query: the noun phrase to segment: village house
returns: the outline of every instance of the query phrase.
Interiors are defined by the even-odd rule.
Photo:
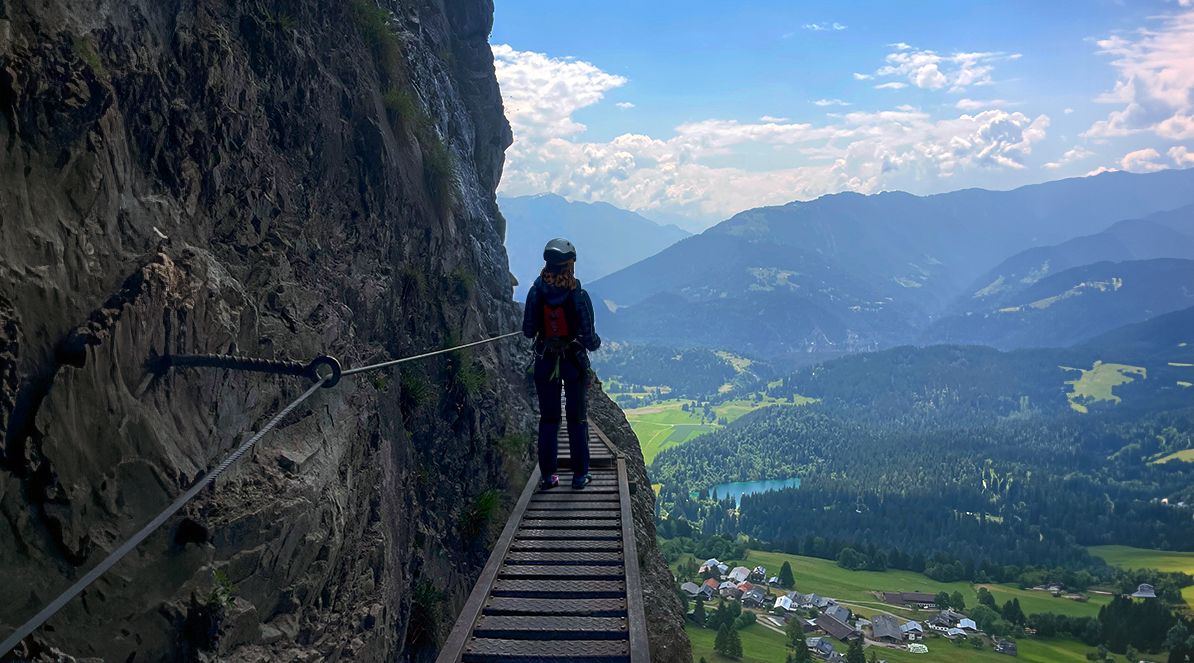
[[[1131,595],[1132,598],[1151,599],[1157,598],[1153,585],[1146,583],[1142,583],[1138,587],[1137,591]]]
[[[969,634],[973,634],[978,633],[979,630],[975,621],[968,618],[963,618],[958,621],[957,627],[965,631]]]
[[[832,643],[825,638],[819,637],[813,637],[806,640],[807,648],[815,654],[823,658],[827,658],[835,652]]]
[[[738,566],[728,573],[728,579],[738,583],[744,582],[748,580],[750,575],[750,570],[742,566]]]
[[[879,614],[874,617],[872,621],[872,639],[881,642],[889,644],[901,644],[905,638],[898,619],[889,615],[883,614]]]
[[[719,582],[715,579],[712,578],[705,580],[701,587],[700,593],[706,601],[711,600],[718,591],[719,587]]]
[[[780,581],[778,576],[773,576],[767,579],[767,584],[773,586],[780,586]]]
[[[908,641],[913,641],[921,639],[924,637],[924,628],[919,622],[913,621],[909,621],[899,627]]]
[[[781,609],[787,612],[795,611],[791,598],[787,596],[778,596],[774,602],[773,609]]]
[[[736,600],[741,596],[742,591],[738,589],[738,584],[731,580],[726,580],[719,585],[718,592],[721,597]]]
[[[766,568],[760,565],[753,568],[748,578],[748,579],[754,582],[766,582]]]
[[[761,587],[756,586],[743,593],[742,598],[743,607],[754,608],[759,608],[764,605],[768,597],[765,589]]]
[[[695,598],[701,591],[701,586],[691,582],[686,582],[681,585],[681,590],[690,598]]]
[[[947,629],[945,633],[945,637],[952,640],[954,639],[967,637],[967,632],[959,628],[954,627]]]
[[[830,616],[824,614],[814,620],[817,627],[830,636],[835,638],[843,642],[849,642],[861,638],[861,635],[848,625]]]
[[[849,609],[834,602],[824,608],[824,614],[833,618],[840,622],[845,623],[849,621],[852,615]]]
[[[996,641],[994,649],[997,653],[1013,656],[1018,656],[1018,650],[1016,642],[1014,640],[1006,639],[1000,639]]]

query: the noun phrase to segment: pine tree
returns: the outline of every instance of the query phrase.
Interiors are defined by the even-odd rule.
[[[845,659],[847,663],[866,663],[863,647],[861,640],[857,639],[850,643]]]
[[[727,655],[732,658],[741,658],[743,652],[741,638],[738,630],[730,627],[727,640]]]
[[[808,648],[806,640],[802,632],[799,638],[795,643],[795,650],[793,658],[793,663],[813,663],[812,655]]]
[[[794,586],[795,582],[792,568],[789,562],[785,561],[782,566],[778,577],[780,585],[786,588],[790,588]]]
[[[719,629],[715,639],[714,648],[715,652],[724,656],[729,656],[728,649],[729,634],[733,631],[732,627],[727,623],[723,623]]]
[[[797,646],[804,642],[804,634],[800,619],[793,618],[786,621],[784,628],[790,644],[793,646]]]
[[[693,615],[693,622],[700,627],[704,627],[706,622],[706,614],[703,600],[699,595],[696,599]]]
[[[994,610],[999,611],[994,597],[988,589],[984,587],[980,587],[977,593],[979,605],[984,605]]]

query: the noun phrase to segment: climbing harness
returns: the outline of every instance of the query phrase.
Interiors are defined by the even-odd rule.
[[[304,393],[284,407],[258,431],[226,457],[209,473],[202,477],[144,527],[114,550],[103,560],[0,643],[0,657],[7,654],[63,607],[134,549],[190,501],[211,484],[297,407],[321,389],[337,386],[341,378],[386,368],[399,364],[497,341],[518,335],[522,332],[513,332],[426,353],[344,370],[337,360],[327,355],[320,355],[307,364],[289,360],[269,360],[227,355],[169,355],[161,357],[155,362],[160,373],[170,368],[195,367],[210,367],[306,377],[314,382]]]

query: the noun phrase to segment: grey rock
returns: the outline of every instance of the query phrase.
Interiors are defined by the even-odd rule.
[[[418,17],[417,30],[398,26],[404,69],[400,78],[380,67],[346,2],[228,3],[210,1],[83,3],[72,0],[7,0],[0,44],[0,338],[0,523],[0,567],[21,582],[0,584],[0,633],[16,627],[154,515],[307,385],[300,379],[209,369],[153,371],[153,360],[167,353],[227,353],[305,360],[326,351],[350,367],[518,328],[494,191],[509,137],[487,42],[493,7],[487,0],[381,4]],[[494,442],[510,432],[532,430],[530,403],[519,372],[519,344],[508,341],[458,357],[433,359],[387,375],[389,390],[357,377],[317,394],[189,507],[52,619],[28,644],[69,657],[114,660],[241,660],[425,660],[434,654],[435,639],[407,634],[415,586],[430,581],[443,591],[445,620],[458,610],[486,559],[486,539],[463,537],[455,526],[465,505],[489,487],[514,495],[529,458],[506,458]],[[415,99],[453,159],[455,203],[436,204],[423,165],[434,143],[387,112],[382,97],[393,87]],[[235,598],[229,611],[207,610],[214,568],[227,574]],[[468,394],[455,380],[463,360],[486,373],[484,386]],[[358,608],[384,605],[373,628],[363,630]],[[215,648],[188,629],[199,622],[216,630]]]

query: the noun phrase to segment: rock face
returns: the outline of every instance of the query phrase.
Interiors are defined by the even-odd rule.
[[[655,521],[655,495],[647,474],[639,442],[622,411],[603,391],[598,381],[590,387],[589,416],[625,456],[634,518],[636,540],[649,634],[650,656],[652,663],[689,663],[693,660],[690,643],[684,631],[685,612],[674,589],[674,580],[658,549]]]
[[[0,540],[0,635],[6,635],[94,565],[309,385],[305,379],[214,369],[159,369],[163,354],[216,353],[305,360],[326,352],[350,367],[483,338],[519,328],[494,192],[510,140],[487,41],[494,9],[490,0],[341,0],[122,0],[0,0]],[[206,492],[23,643],[22,655],[96,657],[108,660],[430,660],[483,565],[505,505],[526,480],[534,421],[518,342],[511,340],[343,380],[308,400]],[[637,456],[635,507],[650,607],[678,611],[653,540],[651,493]],[[687,660],[678,621],[664,629],[653,619],[652,645],[660,661]]]
[[[308,385],[304,379],[203,368],[156,372],[153,359],[167,353],[225,353],[306,360],[325,351],[352,366],[515,330],[518,321],[494,194],[509,137],[487,42],[493,9],[490,0],[415,1],[217,0],[0,0],[0,515],[0,634],[6,635],[92,566]],[[443,356],[391,371],[346,379],[308,401],[206,493],[50,621],[25,646],[32,655],[50,651],[109,660],[428,660],[488,554],[491,489],[507,495],[525,479],[532,412],[518,367],[518,343],[506,341],[468,353]]]

